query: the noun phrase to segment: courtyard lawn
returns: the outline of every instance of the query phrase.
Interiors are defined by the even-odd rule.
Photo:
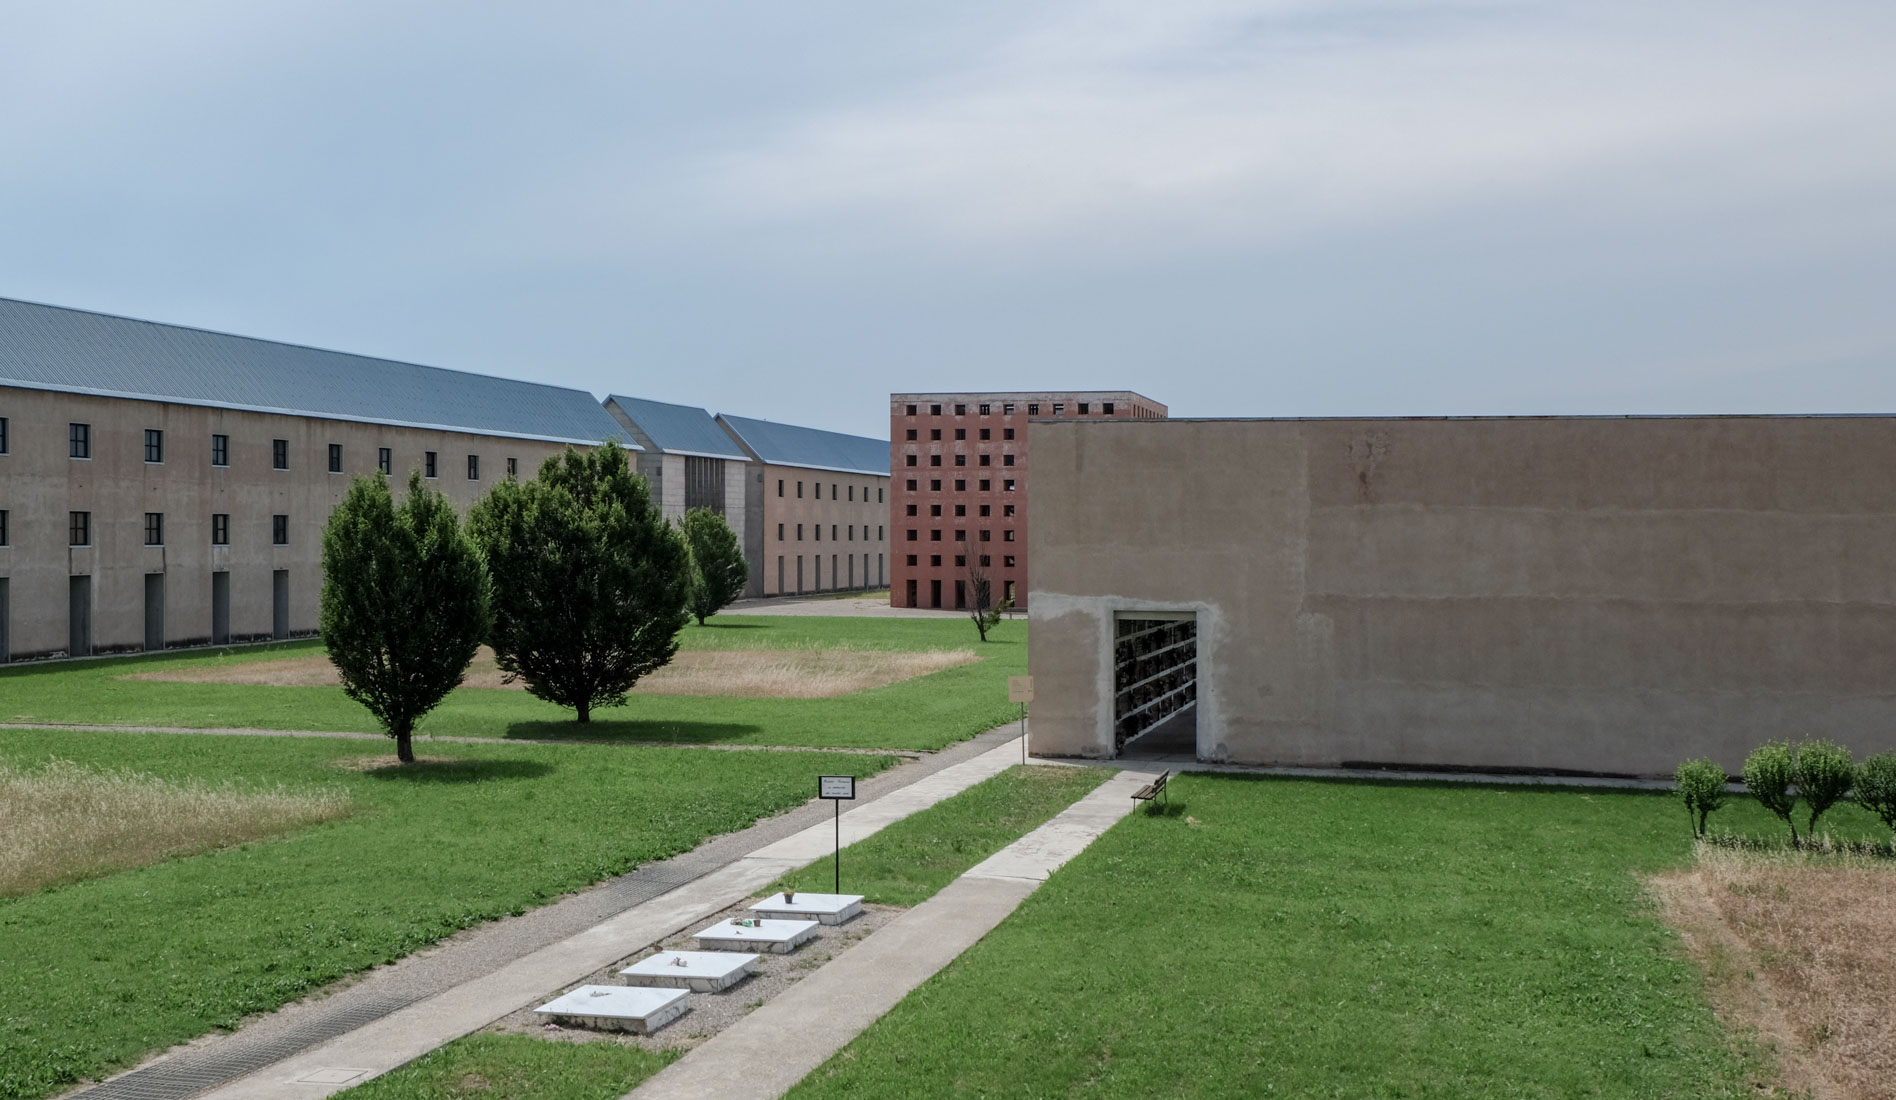
[[[842,886],[845,893],[862,894],[869,903],[916,906],[979,862],[1041,825],[1106,780],[1113,773],[1101,767],[1015,766],[921,812],[894,823],[842,851]],[[783,878],[771,888],[821,893],[833,890],[835,872],[830,859],[820,860]]]
[[[421,755],[455,757],[456,763],[361,771],[338,766],[352,759],[389,753],[393,743],[316,739],[0,730],[0,764],[31,769],[53,758],[177,781],[233,781],[259,790],[344,791],[353,810],[348,818],[0,901],[0,1098],[38,1097],[130,1064],[150,1052],[272,1009],[348,974],[403,956],[461,929],[526,909],[806,801],[816,772],[871,775],[894,761],[879,755],[740,753],[498,743],[421,745]]]
[[[1749,1097],[1770,1072],[1751,1043],[1728,1035],[1713,1018],[1700,977],[1663,926],[1639,876],[1690,861],[1693,849],[1684,809],[1667,795],[1523,788],[1330,782],[1187,775],[1173,781],[1173,815],[1131,814],[1055,875],[1009,919],[795,1088],[791,1097],[950,1096],[1470,1096]],[[1777,823],[1747,799],[1721,812],[1724,828],[1766,836]],[[1874,837],[1881,828],[1852,806],[1830,821],[1832,834]]]
[[[476,1034],[453,1042],[383,1076],[339,1094],[351,1100],[615,1100],[663,1068],[678,1055],[673,1051],[657,1052],[608,1040],[578,1043],[553,1041],[520,1035]]]
[[[961,619],[890,619],[720,615],[704,627],[688,626],[680,639],[683,650],[846,648],[897,651],[965,649],[980,655],[976,662],[830,699],[634,694],[626,707],[597,710],[591,723],[573,722],[572,713],[515,690],[459,688],[417,726],[421,745],[428,734],[523,739],[583,739],[625,743],[664,742],[935,750],[1003,723],[1018,712],[1006,701],[1006,678],[1025,673],[1027,623],[1005,622],[981,644],[971,624]],[[378,732],[371,717],[336,687],[293,687],[131,680],[128,675],[173,669],[229,668],[289,657],[321,657],[321,642],[307,642],[25,666],[0,670],[0,721]]]

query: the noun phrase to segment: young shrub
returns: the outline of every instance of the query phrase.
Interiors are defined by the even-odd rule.
[[[1857,769],[1854,778],[1855,802],[1876,815],[1896,834],[1896,752],[1885,752],[1869,756]]]
[[[976,626],[981,642],[987,641],[989,632],[998,625],[1012,605],[1011,597],[1004,597],[997,605],[992,598],[992,584],[982,569],[971,563],[967,568],[967,586],[970,599],[969,616]]]
[[[1726,795],[1727,778],[1723,768],[1708,759],[1699,758],[1684,761],[1675,772],[1676,790],[1684,802],[1693,823],[1695,839],[1705,836],[1707,815],[1722,806]]]
[[[1808,815],[1806,836],[1815,838],[1818,819],[1832,806],[1845,799],[1854,781],[1854,764],[1850,750],[1825,739],[1808,737],[1796,750],[1795,771],[1798,790],[1807,807]]]
[[[1799,842],[1792,815],[1796,799],[1790,789],[1796,778],[1795,753],[1788,742],[1774,741],[1761,746],[1750,754],[1744,763],[1743,778],[1747,790],[1767,809],[1784,821],[1791,831],[1794,846]]]
[[[400,762],[414,763],[411,736],[415,723],[458,685],[491,623],[489,580],[479,552],[463,532],[452,505],[413,472],[405,501],[397,508],[382,475],[359,476],[331,514],[323,532],[323,582],[319,623],[330,660],[337,667],[345,694],[367,708],[395,741]]]
[[[549,458],[532,481],[501,480],[469,513],[469,531],[485,553],[494,584],[492,643],[500,669],[522,679],[531,695],[575,710],[578,722],[589,722],[593,707],[622,705],[636,680],[670,661],[684,623],[690,569],[684,540],[652,502],[645,481],[630,471],[625,450],[609,441],[587,454],[568,448],[563,455]]]
[[[696,508],[687,511],[682,524],[683,535],[690,552],[692,572],[687,608],[699,625],[740,596],[748,579],[749,568],[734,533],[722,515],[708,508]]]

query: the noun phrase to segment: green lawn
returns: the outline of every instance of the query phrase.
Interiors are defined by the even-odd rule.
[[[1016,766],[928,809],[892,824],[842,851],[843,891],[863,895],[868,902],[904,906],[918,905],[978,862],[1033,830],[1105,781],[1112,773],[1107,769],[1088,767]],[[833,889],[835,872],[830,859],[823,859],[781,879],[773,888],[825,893]]]
[[[1006,678],[1025,673],[1027,623],[1004,623],[982,645],[971,623],[958,619],[890,619],[720,615],[704,627],[688,626],[681,637],[686,649],[781,648],[834,645],[893,650],[974,649],[983,657],[977,662],[856,694],[827,700],[635,695],[626,707],[602,710],[585,726],[571,720],[571,712],[516,691],[458,689],[419,724],[418,733],[521,739],[596,739],[620,743],[677,742],[935,750],[1008,721],[1017,712],[1006,700]],[[376,732],[371,716],[336,688],[255,686],[131,681],[120,677],[156,668],[245,663],[278,657],[321,653],[319,641],[23,666],[0,670],[0,721],[210,727],[244,727]]]
[[[616,1100],[676,1058],[676,1051],[656,1052],[608,1041],[580,1043],[557,1042],[520,1035],[478,1034],[453,1042],[388,1074],[339,1094],[354,1100]]]
[[[950,1096],[1687,1097],[1748,1097],[1764,1066],[1715,1022],[1696,974],[1643,895],[1638,875],[1688,862],[1692,848],[1685,812],[1673,798],[1642,793],[1280,780],[1190,775],[1174,780],[1175,815],[1131,814],[1058,873],[1005,922],[793,1090],[792,1097]],[[1776,822],[1748,800],[1721,812],[1726,829],[1770,834]],[[1881,826],[1852,806],[1831,822],[1833,834],[1875,837]]]
[[[421,752],[461,758],[462,765],[364,773],[337,769],[337,758],[389,752],[390,745],[343,740],[0,730],[0,759],[23,766],[57,757],[171,778],[231,779],[258,786],[345,787],[358,808],[351,818],[228,849],[179,859],[0,902],[0,1097],[37,1097],[138,1060],[142,1055],[283,1004],[349,973],[404,956],[455,931],[530,907],[807,800],[817,772],[869,775],[890,765],[890,756],[703,752],[694,750],[496,743],[423,746]]]

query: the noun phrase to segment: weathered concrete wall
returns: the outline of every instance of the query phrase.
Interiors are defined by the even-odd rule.
[[[436,453],[435,486],[463,510],[506,474],[507,459],[515,459],[519,477],[528,478],[563,445],[539,441],[0,387],[0,415],[9,418],[9,453],[0,456],[0,508],[9,511],[9,545],[0,548],[0,577],[8,579],[8,639],[13,660],[60,655],[68,649],[68,577],[92,576],[92,652],[144,649],[145,575],[164,575],[164,637],[167,645],[201,644],[211,640],[212,574],[229,572],[232,640],[269,637],[273,627],[273,571],[288,571],[290,632],[302,635],[316,630],[320,588],[321,530],[354,475],[375,471],[380,447],[389,447],[398,497],[409,470],[423,467],[426,451]],[[68,517],[73,510],[91,513],[91,546],[69,546]],[[90,459],[69,458],[68,425],[90,425]],[[144,462],[144,430],[164,431],[163,462]],[[163,546],[145,546],[146,512],[163,513]],[[229,545],[211,545],[211,516],[230,515]],[[212,465],[212,434],[229,436],[229,466]],[[272,516],[288,516],[288,545],[272,545]],[[274,439],[288,441],[288,470],[272,468]],[[342,445],[342,473],[328,472],[328,444]],[[478,455],[478,478],[468,478],[467,456]]]
[[[870,588],[888,583],[888,477],[758,463],[749,472],[757,506],[752,510],[761,517],[752,543],[761,547],[760,557],[753,561],[753,576],[759,579],[760,594],[771,596],[809,592]]]
[[[1768,738],[1823,733],[1864,752],[1896,747],[1896,484],[1896,417],[1036,423],[1031,661],[1037,680],[1035,747],[1051,754],[1102,755],[1112,752],[1110,641],[1114,611],[1197,610],[1200,622],[1200,755],[1237,761],[1321,765],[1366,761],[1665,774],[1684,756],[1705,753],[1734,771],[1748,750]]]

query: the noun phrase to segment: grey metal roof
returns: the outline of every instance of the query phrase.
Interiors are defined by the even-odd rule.
[[[0,298],[0,384],[49,390],[587,444],[613,439],[632,444],[625,430],[585,391],[407,363],[10,299]]]
[[[890,474],[890,445],[888,441],[729,415],[721,413],[718,418],[765,463],[886,476]]]
[[[666,403],[611,394],[607,403],[617,406],[638,430],[648,437],[661,452],[746,461],[748,457],[706,410],[698,407]]]

